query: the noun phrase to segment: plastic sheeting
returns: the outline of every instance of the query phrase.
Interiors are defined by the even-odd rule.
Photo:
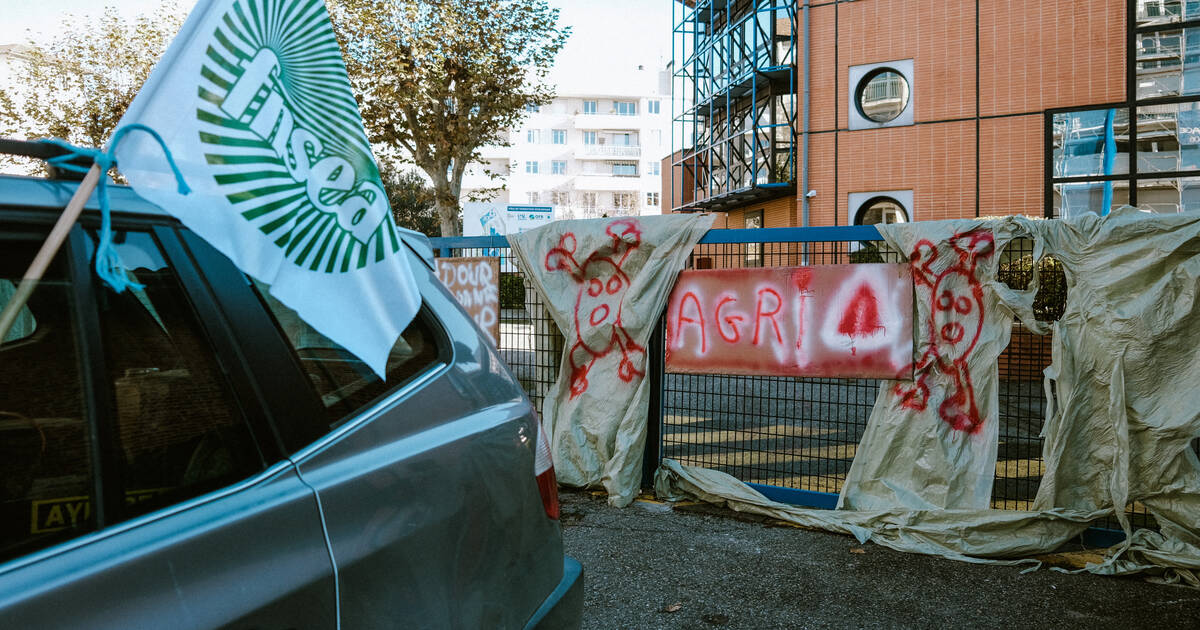
[[[913,381],[884,383],[842,498],[843,509],[821,512],[773,503],[726,474],[664,461],[656,482],[660,494],[668,498],[692,496],[826,530],[848,533],[897,549],[975,561],[987,558],[1017,558],[1052,551],[1096,519],[1115,513],[1128,535],[1104,562],[1085,570],[1107,574],[1150,572],[1165,580],[1200,585],[1194,571],[1200,568],[1200,463],[1189,445],[1200,432],[1200,215],[1152,215],[1126,207],[1103,218],[1088,214],[1064,220],[1031,220],[1016,216],[984,221],[930,222],[880,228],[890,245],[913,255],[913,264],[934,281],[919,287],[917,364],[930,363]],[[1007,341],[1006,321],[1015,315],[1036,332],[1053,331],[1053,361],[1046,371],[1047,417],[1043,430],[1045,473],[1032,512],[982,509],[990,495],[980,480],[987,462],[995,459],[995,357]],[[995,260],[1003,245],[1019,235],[1034,239],[1036,259],[1044,253],[1062,261],[1069,288],[1064,316],[1050,326],[1033,321],[1031,305],[1038,279],[1025,291],[1014,291],[994,281]],[[1131,531],[1124,509],[1138,501],[1158,520],[1160,531]],[[973,349],[962,352],[973,321],[979,333]],[[923,396],[924,410],[903,404]],[[990,238],[994,249],[990,256],[980,246]],[[967,305],[983,309],[977,321]]]
[[[910,257],[915,293],[916,325],[913,379],[882,387],[839,500],[839,508],[865,510],[903,507],[913,509],[984,509],[989,506],[997,454],[998,432],[998,356],[1008,344],[1013,317],[1011,309],[1002,308],[995,285],[1000,250],[1016,235],[1026,235],[1021,224],[1005,222],[999,231],[995,222],[976,220],[879,226],[887,244]]]
[[[1068,282],[1068,301],[1063,316],[1054,325],[1053,363],[1047,370],[1046,390],[1055,392],[1044,429],[1046,471],[1033,507],[1037,509],[1061,507],[1085,510],[1115,508],[1124,530],[1129,531],[1124,507],[1136,501],[1144,505],[1160,526],[1159,532],[1139,531],[1098,572],[1124,573],[1165,567],[1167,579],[1181,579],[1200,586],[1193,570],[1200,566],[1200,463],[1190,445],[1200,431],[1200,214],[1147,215],[1127,206],[1103,218],[1088,213],[1071,221],[1044,221],[1035,225],[1047,252],[1062,262]]]
[[[713,222],[711,215],[682,214],[618,219],[560,221],[508,238],[523,272],[543,298],[566,341],[559,378],[543,402],[543,421],[551,436],[551,448],[558,481],[576,487],[604,486],[613,505],[626,506],[636,497],[640,484],[650,390],[646,375],[648,343],[675,280],[694,247]]]

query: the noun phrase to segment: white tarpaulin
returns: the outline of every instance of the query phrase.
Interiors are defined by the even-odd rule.
[[[999,418],[997,359],[1008,343],[1014,314],[998,300],[996,272],[1002,248],[1015,236],[1026,234],[1019,223],[972,220],[910,223],[878,226],[889,246],[905,254],[911,263],[915,297],[915,345],[913,379],[883,385],[839,499],[839,508],[866,510],[903,508],[916,509],[982,509],[989,508],[997,453]]]
[[[535,286],[566,339],[560,374],[554,387],[545,398],[542,418],[551,436],[551,447],[558,481],[576,487],[604,486],[613,504],[623,506],[631,502],[639,488],[649,400],[646,347],[676,278],[695,245],[713,223],[711,215],[678,214],[647,217],[561,221],[508,238],[525,276]]]
[[[118,125],[143,124],[161,134],[193,192],[182,196],[158,145],[147,134],[131,134],[115,149],[120,170],[139,194],[161,206],[235,262],[239,268],[270,287],[270,293],[295,311],[316,330],[335,340],[382,376],[389,350],[420,307],[420,297],[398,237],[325,7],[321,0],[200,0]]]
[[[728,475],[664,461],[656,483],[661,495],[671,498],[691,496],[876,541],[893,548],[968,560],[1023,557],[1052,551],[1100,517],[1116,514],[1129,536],[1104,563],[1086,569],[1098,573],[1148,572],[1166,579],[1200,586],[1194,570],[1200,569],[1200,463],[1189,444],[1200,436],[1200,261],[1200,214],[1151,215],[1126,207],[1105,217],[1087,214],[1063,220],[1032,220],[1016,217],[976,222],[933,222],[881,227],[889,243],[909,253],[958,251],[948,266],[926,265],[934,277],[943,278],[963,257],[962,231],[990,233],[997,248],[1017,235],[1033,237],[1036,259],[1044,253],[1062,262],[1069,290],[1064,315],[1049,327],[1033,321],[1031,305],[1038,279],[1020,293],[993,281],[991,265],[978,276],[984,312],[995,312],[999,323],[1016,313],[1034,331],[1053,330],[1053,363],[1046,369],[1048,402],[1043,455],[1046,470],[1032,511],[941,508],[936,501],[963,506],[991,496],[977,485],[983,461],[995,457],[995,442],[975,444],[949,433],[958,412],[971,407],[959,393],[965,377],[943,361],[926,378],[930,401],[921,415],[877,405],[866,436],[858,449],[847,495],[857,507],[871,503],[872,509],[807,510],[771,502]],[[994,399],[980,407],[981,392],[994,392],[998,376],[993,363],[1008,334],[985,319],[979,324],[989,366],[968,371],[983,426],[994,418]],[[930,309],[917,318],[918,338],[933,339],[944,331],[955,339],[966,307],[957,308],[958,294],[932,291]],[[1132,531],[1124,510],[1139,502],[1157,519],[1160,529]],[[924,392],[916,381],[885,382],[878,401],[895,402],[898,392]],[[960,486],[947,482],[960,472],[972,480]],[[948,305],[957,315],[939,315]]]

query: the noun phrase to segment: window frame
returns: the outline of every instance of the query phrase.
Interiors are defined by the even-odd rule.
[[[763,251],[763,246],[761,242],[746,242],[744,251],[743,264],[746,267],[763,267],[765,261]],[[765,227],[765,209],[759,207],[759,209],[743,211],[743,229],[760,229]],[[751,225],[755,220],[757,218],[757,225]]]
[[[848,129],[852,131],[902,126],[909,126],[915,124],[915,111],[917,100],[914,65],[914,60],[910,58],[850,66],[847,70],[848,78],[846,89]],[[901,76],[908,85],[908,99],[903,109],[894,117],[885,121],[877,121],[867,117],[860,105],[860,97],[868,82],[875,76],[885,71],[891,71]]]
[[[1045,109],[1043,117],[1044,217],[1054,218],[1054,185],[1078,183],[1124,182],[1128,188],[1128,205],[1139,206],[1138,183],[1145,180],[1186,179],[1200,179],[1200,169],[1187,170],[1140,172],[1138,166],[1138,131],[1137,116],[1139,108],[1160,105],[1177,105],[1185,103],[1200,103],[1200,93],[1158,97],[1138,98],[1137,52],[1139,38],[1167,31],[1185,32],[1187,28],[1200,28],[1200,18],[1139,26],[1137,22],[1137,3],[1131,0],[1126,3],[1126,92],[1124,101]],[[1056,115],[1106,109],[1125,110],[1129,120],[1127,172],[1112,175],[1055,177],[1053,171],[1053,122]],[[1186,66],[1180,65],[1181,73]]]
[[[82,422],[88,438],[87,449],[92,478],[90,484],[90,523],[82,529],[41,547],[33,548],[3,562],[17,561],[60,545],[134,521],[189,503],[221,489],[199,491],[147,512],[127,509],[118,427],[119,414],[114,397],[113,378],[105,353],[106,342],[99,308],[102,283],[93,272],[89,253],[94,249],[91,233],[100,230],[100,217],[86,212],[71,228],[59,254],[64,259],[68,300],[78,363]],[[232,327],[214,289],[217,285],[199,271],[199,263],[180,235],[181,226],[173,218],[114,214],[112,230],[143,232],[151,237],[178,282],[180,292],[196,321],[204,347],[216,362],[218,380],[223,386],[233,411],[241,414],[249,431],[250,447],[257,451],[262,466],[245,473],[241,480],[248,479],[288,459],[285,448],[268,415],[265,401],[254,387],[254,372],[247,360],[249,353],[237,349]],[[61,212],[60,208],[4,211],[3,224],[17,229],[48,230]],[[234,267],[223,256],[214,263]],[[283,399],[298,399],[293,392]]]
[[[637,162],[611,162],[611,175],[615,177],[640,177],[640,175]],[[617,172],[620,171],[624,171],[626,170],[631,170],[631,172]]]

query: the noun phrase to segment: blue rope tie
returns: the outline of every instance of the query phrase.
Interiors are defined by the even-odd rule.
[[[95,164],[101,170],[97,192],[101,214],[101,227],[94,262],[97,275],[116,292],[120,293],[127,288],[141,289],[145,286],[130,280],[125,267],[112,243],[111,216],[107,186],[109,170],[116,165],[115,150],[119,143],[130,130],[140,130],[150,134],[159,144],[176,179],[179,193],[185,195],[191,192],[165,143],[157,132],[143,124],[129,124],[121,127],[114,133],[107,150],[78,147],[59,139],[48,139],[40,141],[65,149],[67,153],[47,160],[48,163],[59,168],[76,172],[86,172],[91,168],[70,163],[74,159],[82,158]]]

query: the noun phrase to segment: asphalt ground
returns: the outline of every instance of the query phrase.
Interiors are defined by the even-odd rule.
[[[561,489],[563,535],[567,553],[580,560],[586,569],[584,629],[930,628],[935,627],[1004,628],[1200,628],[1200,590],[1146,582],[1142,579],[1058,573],[1047,568],[1022,575],[1023,568],[972,564],[894,551],[839,535],[802,529],[701,504],[670,504],[643,499],[624,509],[609,507],[603,494]],[[1053,559],[1060,564],[1079,566],[1095,552],[1070,554]]]

